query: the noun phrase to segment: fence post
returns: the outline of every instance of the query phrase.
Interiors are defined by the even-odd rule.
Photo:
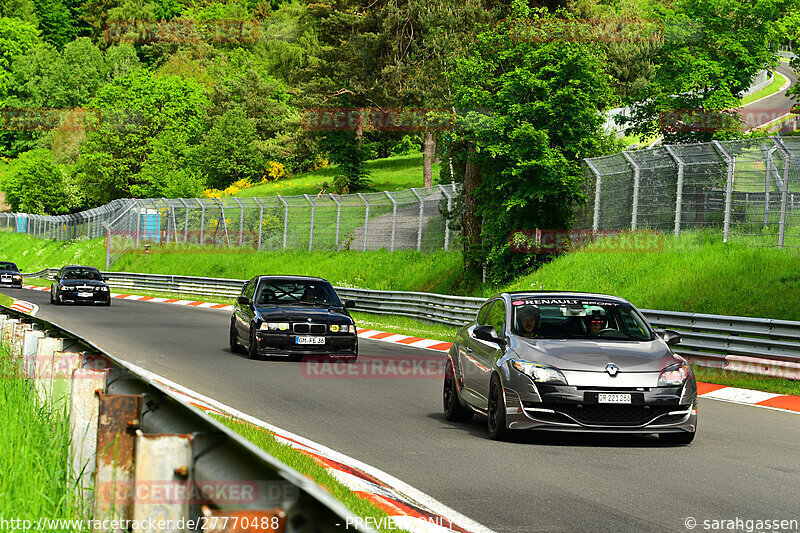
[[[230,242],[226,219],[225,217],[224,206],[218,197],[213,200],[218,204],[220,211],[220,216],[224,229],[225,233],[225,237],[226,247],[230,249]],[[216,230],[219,231],[219,223]]]
[[[390,247],[390,251],[393,252],[395,245],[396,228],[397,218],[397,203],[388,191],[384,191],[385,195],[389,198],[393,205],[392,224],[391,242]]]
[[[767,151],[766,163],[765,186],[764,217],[763,227],[766,228],[768,225],[770,190],[770,179],[773,165],[772,154],[777,150],[776,146]]]
[[[370,205],[362,193],[357,193],[360,199],[364,202],[366,206],[365,213],[364,227],[363,246],[363,250],[361,251],[366,251],[367,241],[368,228],[369,216]]]
[[[341,204],[340,200],[333,194],[329,192],[329,196],[337,205],[337,215],[336,219],[335,242],[335,247],[338,251],[340,232]]]
[[[735,165],[735,159],[719,141],[713,141],[714,145],[722,155],[727,164],[726,193],[725,199],[724,216],[723,243],[727,243],[730,235],[730,229],[732,202],[732,194]]]
[[[786,148],[782,141],[779,137],[772,137],[772,140],[775,145],[782,153],[784,162],[783,177],[781,185],[781,203],[778,242],[778,248],[783,248],[785,238],[788,192],[789,173],[791,164],[791,155]]]
[[[683,160],[675,151],[672,146],[665,146],[668,153],[678,166],[678,172],[676,192],[676,204],[674,222],[674,235],[679,237],[681,229],[682,198],[685,164]]]
[[[244,212],[244,207],[240,200],[236,197],[233,197],[235,201],[236,201],[240,208],[240,225],[238,243],[238,247],[242,248],[243,242],[243,234]]]
[[[438,186],[446,198],[447,199],[447,203],[448,215],[452,210],[452,196],[448,193],[446,189],[443,185],[439,184]],[[450,221],[448,217],[445,224],[445,229],[444,250],[447,251],[449,247],[450,231]],[[455,187],[453,183],[453,191]]]
[[[593,213],[593,221],[592,230],[594,234],[599,230],[600,208],[602,177],[600,172],[591,160],[586,159],[587,164],[596,177],[595,188],[595,193]]]
[[[282,195],[277,195],[278,200],[284,205],[284,225],[283,238],[282,249],[286,250],[287,242],[288,224],[289,208],[288,203],[280,196]]]
[[[415,188],[410,189],[414,195],[417,199],[420,205],[419,212],[418,232],[417,239],[417,250],[421,252],[421,246],[423,226],[424,202],[422,198]]]
[[[185,200],[181,198],[177,200],[179,200],[184,207],[185,211],[184,234],[184,244],[188,244],[188,235],[189,213],[189,207]]]
[[[315,209],[316,205],[314,201],[310,199],[309,194],[304,194],[305,199],[308,201],[311,206],[310,223],[309,246],[308,251],[311,252],[313,243],[314,224],[315,220]]]
[[[258,197],[253,197],[254,201],[259,205],[260,213],[259,211],[258,234],[258,239],[256,249],[260,251],[261,247],[262,235],[263,219],[263,215],[264,207],[262,203]]]
[[[634,171],[634,183],[632,204],[631,225],[631,231],[635,231],[637,227],[638,217],[639,192],[640,186],[640,169],[633,159],[627,151],[623,151],[622,154]]]

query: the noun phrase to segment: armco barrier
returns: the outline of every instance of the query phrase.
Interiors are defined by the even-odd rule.
[[[303,533],[342,532],[352,512],[325,490],[197,408],[177,399],[159,384],[134,372],[129,366],[88,341],[52,323],[0,306],[0,341],[10,349],[12,358],[20,360],[24,376],[34,380],[39,402],[50,404],[61,402],[68,408],[71,438],[70,461],[79,494],[91,499],[92,521],[134,520],[138,523],[166,524],[161,531],[206,530],[229,531],[262,530]],[[105,525],[91,528],[97,531],[127,530],[123,527]],[[251,527],[247,528],[237,517],[247,517]],[[367,527],[350,527],[362,531],[374,531]],[[216,523],[208,517],[220,517]]]
[[[677,352],[704,366],[743,369],[750,372],[800,379],[800,322],[782,320],[651,310],[641,310],[655,328],[673,329],[680,332],[683,340],[676,348]],[[390,291],[337,287],[337,291],[343,299],[353,299],[356,303],[356,310],[378,314],[399,315],[447,325],[461,325],[472,320],[485,299],[419,292]],[[236,298],[246,280],[116,272],[104,272],[111,286],[117,289],[132,292],[139,290],[198,295],[213,298]],[[46,269],[38,272],[22,274],[26,277],[37,278],[52,277],[57,269]],[[740,362],[742,357],[749,358],[747,365]]]

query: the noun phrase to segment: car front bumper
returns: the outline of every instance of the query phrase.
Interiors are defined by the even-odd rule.
[[[77,291],[60,291],[58,294],[61,302],[86,303],[99,303],[104,304],[110,302],[111,297],[109,292],[93,291],[90,296],[79,296]]]
[[[283,333],[273,333],[259,330],[257,334],[258,351],[260,355],[326,355],[355,358],[358,353],[358,339],[357,334],[320,335],[312,337],[325,338],[324,344],[298,344],[295,340],[299,335]]]
[[[535,384],[527,377],[517,376],[522,386],[504,386],[507,425],[511,429],[539,429],[555,431],[578,431],[646,434],[676,432],[695,432],[697,425],[697,395],[695,381],[687,381],[683,386],[665,387],[638,387],[574,386]],[[630,394],[632,400],[626,404],[600,403],[598,397],[600,393]]]

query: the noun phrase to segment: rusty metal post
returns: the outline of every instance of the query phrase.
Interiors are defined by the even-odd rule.
[[[93,518],[101,520],[132,520],[134,501],[134,473],[135,465],[134,456],[136,432],[140,424],[142,396],[134,395],[115,395],[99,394],[98,398],[99,402],[99,422],[96,440],[95,496],[93,512]]]
[[[183,491],[183,497],[176,497],[178,491],[174,489],[181,486],[187,487],[191,482],[193,440],[190,435],[160,434],[144,434],[141,430],[137,430],[135,444],[135,496],[133,512],[134,525],[160,520],[171,521],[174,527],[180,520],[189,515],[190,491]],[[164,533],[164,530],[151,530],[134,528],[132,533]]]
[[[101,371],[84,368],[76,368],[72,374],[70,398],[69,427],[71,437],[70,444],[70,463],[73,476],[76,481],[75,489],[78,497],[85,501],[90,497],[91,491],[92,474],[94,469],[97,441],[98,415],[98,403],[97,392],[104,390],[108,371]]]
[[[0,337],[0,342],[6,344],[10,344],[13,330],[15,324],[20,323],[19,319],[7,317],[3,322],[2,327],[2,337]]]
[[[11,354],[13,359],[18,359],[21,357],[25,332],[33,330],[33,327],[31,323],[18,322],[12,327],[11,340],[9,344]]]

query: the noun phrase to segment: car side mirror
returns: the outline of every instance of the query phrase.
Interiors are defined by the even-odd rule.
[[[356,302],[352,300],[345,300],[344,303],[344,307],[348,309],[351,309],[356,307]]]
[[[506,344],[505,340],[498,337],[497,333],[493,326],[489,325],[477,326],[473,331],[475,337],[481,340],[497,344],[503,348]]]
[[[248,305],[250,304],[250,300],[246,297],[244,296],[240,296],[237,298],[237,302],[240,304],[244,305]]]
[[[102,277],[102,281],[109,281],[109,278],[104,276]]]
[[[678,345],[681,341],[681,335],[676,331],[667,329],[663,331],[662,338],[667,345]]]
[[[55,275],[53,279],[56,281],[59,281],[60,279],[61,278],[57,275]]]

